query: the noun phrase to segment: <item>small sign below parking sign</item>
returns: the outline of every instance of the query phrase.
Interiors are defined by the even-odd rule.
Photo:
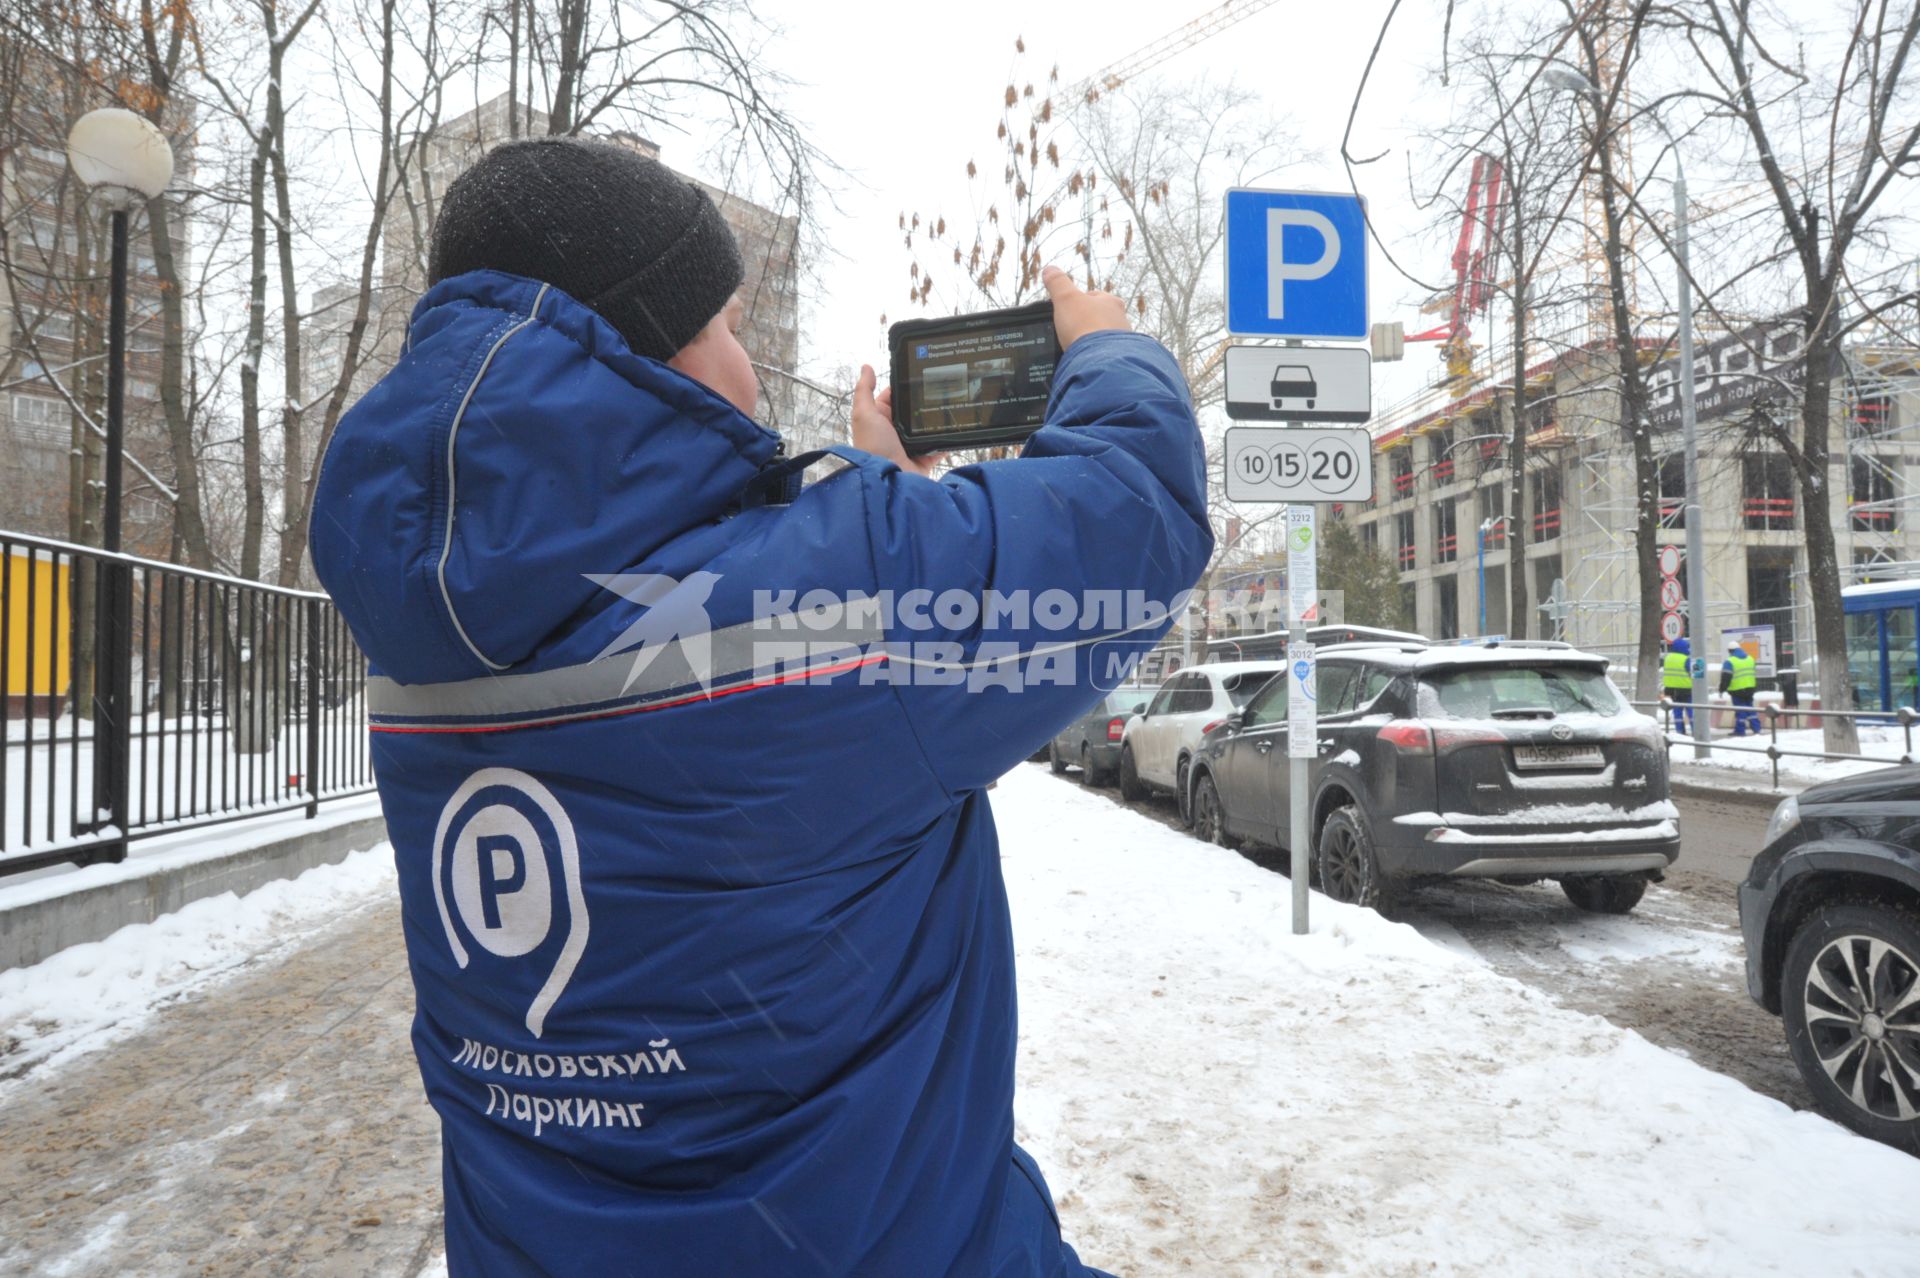
[[[1241,345],[1228,348],[1225,359],[1226,411],[1229,418],[1242,421],[1365,422],[1371,417],[1371,357],[1365,349],[1337,347],[1294,347],[1270,345]]]

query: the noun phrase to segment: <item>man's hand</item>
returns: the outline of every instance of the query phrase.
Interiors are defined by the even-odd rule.
[[[1130,329],[1124,302],[1109,293],[1083,291],[1067,272],[1050,265],[1043,269],[1042,281],[1052,301],[1055,329],[1063,351],[1080,338],[1092,332],[1112,330],[1126,331]]]
[[[875,393],[876,375],[871,365],[863,365],[854,390],[852,413],[851,436],[853,446],[871,454],[896,463],[901,469],[930,478],[935,467],[946,455],[942,453],[915,456],[907,453],[892,422],[890,386]]]

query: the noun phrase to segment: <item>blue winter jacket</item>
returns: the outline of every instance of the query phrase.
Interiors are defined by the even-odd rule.
[[[399,363],[339,424],[316,490],[310,542],[316,569],[372,663],[373,758],[394,850],[417,1007],[413,1037],[427,1092],[443,1123],[447,1253],[454,1275],[1081,1275],[1037,1168],[1012,1142],[1016,1030],[1013,949],[987,785],[1087,708],[1166,627],[1141,596],[1164,605],[1192,586],[1210,552],[1201,446],[1186,386],[1169,354],[1145,336],[1102,332],[1075,343],[1059,362],[1049,419],[1020,459],[965,466],[934,483],[851,449],[796,496],[777,479],[776,438],[701,385],[630,351],[610,326],[555,288],[485,271],[441,282],[418,303]]]

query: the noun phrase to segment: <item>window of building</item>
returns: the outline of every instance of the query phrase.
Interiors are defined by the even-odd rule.
[[[1672,529],[1684,529],[1686,521],[1685,455],[1677,451],[1664,455],[1658,461],[1658,476],[1660,500],[1659,511],[1659,527]]]
[[[1854,531],[1891,532],[1898,527],[1897,513],[1893,504],[1897,486],[1895,480],[1898,459],[1856,454],[1851,461],[1851,494],[1850,523]]]
[[[1402,583],[1401,590],[1402,616],[1406,626],[1416,631],[1420,630],[1418,610],[1418,584],[1414,581]]]
[[[1863,436],[1883,436],[1893,433],[1895,426],[1895,401],[1891,395],[1878,394],[1860,397],[1855,403],[1851,419],[1855,434]]]
[[[1394,497],[1398,498],[1412,495],[1414,488],[1414,477],[1411,450],[1406,447],[1393,449],[1390,454],[1390,467]]]
[[[1362,542],[1369,553],[1379,553],[1380,529],[1378,520],[1371,520],[1361,525],[1360,529]]]
[[[26,447],[49,447],[64,450],[70,442],[71,432],[69,410],[63,401],[48,397],[16,393],[11,396],[10,406],[12,427],[16,440]]]
[[[1458,578],[1451,576],[1445,576],[1437,579],[1436,610],[1435,626],[1438,637],[1443,640],[1455,639],[1460,636],[1459,615],[1459,597]]]
[[[1742,458],[1742,488],[1744,525],[1747,529],[1787,531],[1793,529],[1795,512],[1792,471],[1787,456],[1777,453],[1748,454]]]
[[[1532,478],[1533,514],[1532,532],[1535,542],[1556,539],[1560,534],[1562,519],[1562,480],[1558,466],[1552,466],[1535,472]]]
[[[1791,547],[1758,546],[1747,549],[1748,624],[1775,626],[1776,654],[1780,668],[1791,668],[1795,634],[1792,584],[1795,552]]]
[[[23,335],[30,332],[38,339],[47,340],[70,341],[73,334],[73,322],[71,314],[35,306],[23,306],[16,312],[16,325]]]
[[[1556,423],[1555,403],[1551,400],[1543,400],[1526,405],[1525,413],[1529,436],[1549,432]]]
[[[1416,543],[1415,517],[1412,511],[1398,513],[1395,517],[1397,566],[1403,571],[1410,570],[1415,566],[1417,554]]]
[[[1450,563],[1457,559],[1458,549],[1456,503],[1452,498],[1436,502],[1434,509],[1434,521],[1433,562],[1437,564]]]
[[[1480,630],[1482,634],[1494,635],[1507,633],[1508,590],[1505,565],[1489,565],[1485,573],[1484,592],[1481,597],[1481,613]]]
[[[1544,638],[1559,639],[1564,635],[1564,613],[1569,605],[1562,573],[1562,563],[1560,555],[1548,555],[1533,561],[1535,584],[1533,602],[1536,606],[1539,620],[1539,632]]]
[[[1430,462],[1435,483],[1445,483],[1451,481],[1455,474],[1455,460],[1453,455],[1454,433],[1450,428],[1433,432],[1429,437]]]

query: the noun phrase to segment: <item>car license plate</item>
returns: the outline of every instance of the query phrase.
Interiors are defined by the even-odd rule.
[[[1604,765],[1604,756],[1601,747],[1596,745],[1517,745],[1513,747],[1515,766],[1521,769],[1567,768],[1597,768]]]

